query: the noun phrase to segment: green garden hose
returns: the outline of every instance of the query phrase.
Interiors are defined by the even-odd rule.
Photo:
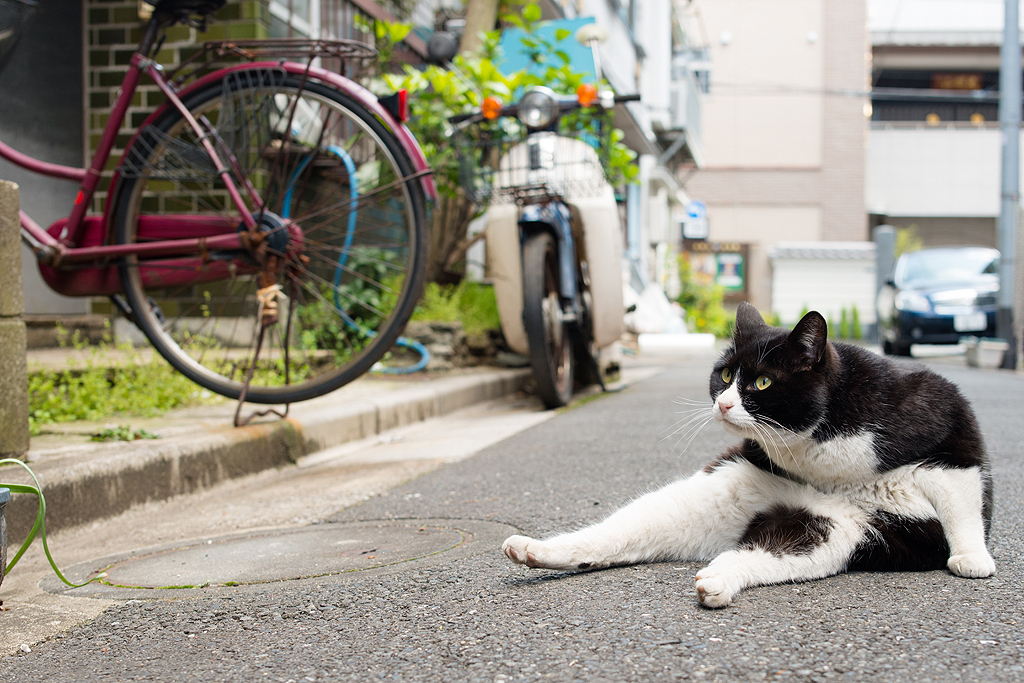
[[[0,488],[9,489],[11,493],[31,493],[36,495],[38,499],[38,510],[35,522],[22,546],[7,565],[3,574],[5,577],[22,557],[38,534],[41,539],[44,552],[51,567],[59,579],[69,587],[76,588],[84,586],[105,576],[105,572],[83,583],[76,584],[68,580],[60,571],[52,557],[47,543],[44,517],[45,519],[46,504],[39,482],[32,470],[22,461],[15,459],[0,459],[0,467],[13,464],[18,465],[27,470],[35,485],[0,483]]]

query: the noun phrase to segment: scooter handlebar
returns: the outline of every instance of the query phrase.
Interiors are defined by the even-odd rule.
[[[470,121],[475,119],[480,120],[484,116],[479,112],[473,112],[453,116],[448,118],[449,123],[454,124],[458,124]],[[563,112],[571,110],[579,106],[574,96],[570,95],[559,96],[557,101]],[[626,95],[614,95],[614,102],[616,104],[641,100],[641,95],[638,93]],[[502,108],[500,116],[504,116],[515,115],[518,103],[513,103]]]

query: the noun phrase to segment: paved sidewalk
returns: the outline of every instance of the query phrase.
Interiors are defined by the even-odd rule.
[[[236,402],[173,411],[160,418],[121,418],[102,423],[79,422],[47,427],[48,433],[33,438],[27,460],[42,484],[47,503],[46,530],[52,531],[112,516],[133,506],[199,490],[225,480],[293,463],[302,456],[521,391],[529,378],[529,369],[473,368],[440,374],[424,373],[396,378],[363,377],[335,392],[313,400],[292,405],[287,419],[263,418],[246,427],[232,427]],[[37,501],[31,496],[16,496],[6,508],[10,539],[24,538],[35,518]],[[89,436],[105,426],[125,424],[160,435],[160,439],[96,443]],[[0,469],[0,482],[31,483],[24,471],[14,466]],[[243,415],[261,407],[246,404]]]

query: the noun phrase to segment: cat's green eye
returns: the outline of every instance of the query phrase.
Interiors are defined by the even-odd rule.
[[[728,368],[724,368],[721,373],[721,377],[724,382],[728,384],[732,381],[733,375],[732,371]]]
[[[762,390],[767,389],[771,385],[772,381],[769,377],[763,375],[758,377],[755,381],[755,389]]]

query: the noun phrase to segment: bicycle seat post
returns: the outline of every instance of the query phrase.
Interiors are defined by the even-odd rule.
[[[150,56],[159,38],[159,34],[164,24],[164,20],[162,16],[158,11],[154,11],[148,21],[144,32],[137,49],[138,53],[146,57]]]

